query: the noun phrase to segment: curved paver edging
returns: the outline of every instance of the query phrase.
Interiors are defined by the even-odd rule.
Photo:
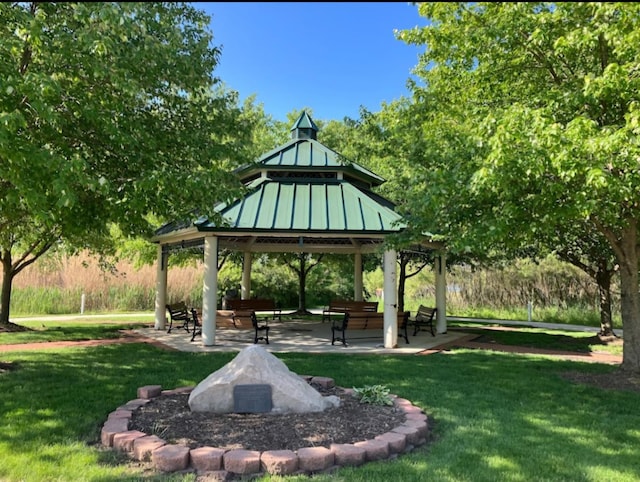
[[[163,391],[161,385],[149,385],[138,388],[137,397],[111,412],[104,424],[101,433],[101,445],[127,453],[131,458],[141,461],[150,461],[155,468],[163,472],[172,472],[190,470],[200,474],[217,472],[241,475],[254,475],[262,473],[277,475],[309,474],[328,471],[343,466],[358,466],[371,461],[393,458],[425,443],[428,433],[428,417],[423,411],[408,400],[392,395],[395,405],[405,413],[405,422],[388,432],[380,434],[373,439],[356,442],[352,444],[333,444],[329,447],[304,447],[294,451],[288,450],[256,451],[240,449],[229,450],[207,446],[191,449],[184,445],[170,444],[155,435],[128,429],[134,410],[155,398],[167,394],[190,393],[194,387],[186,387]],[[335,386],[332,378],[304,376],[305,380],[327,386]]]

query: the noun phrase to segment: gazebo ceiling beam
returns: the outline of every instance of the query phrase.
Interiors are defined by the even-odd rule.
[[[372,253],[378,251],[383,242],[383,238],[357,237],[299,236],[275,236],[261,232],[260,235],[240,236],[218,236],[219,248],[258,253],[263,252],[267,253],[280,252],[338,253]],[[204,240],[202,233],[197,237],[191,233],[183,239],[174,238],[170,241],[162,243],[164,252],[169,253],[203,248]],[[435,242],[424,242],[417,245],[416,244],[400,250],[417,253],[443,249],[443,244]]]
[[[366,249],[356,249],[352,246],[345,245],[321,246],[305,246],[301,247],[297,246],[287,246],[286,248],[282,245],[262,245],[258,248],[253,248],[245,251],[260,253],[322,253],[345,254],[352,254],[357,252],[364,253],[373,253],[377,251],[378,247],[377,245]],[[235,249],[230,246],[224,245],[220,246],[229,249]]]

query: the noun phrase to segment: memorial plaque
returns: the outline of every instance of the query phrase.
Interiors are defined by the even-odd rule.
[[[263,413],[272,411],[272,392],[271,385],[265,384],[239,384],[234,387],[233,398],[234,396],[234,413]]]

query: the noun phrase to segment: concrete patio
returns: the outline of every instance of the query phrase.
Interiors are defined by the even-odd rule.
[[[438,334],[434,337],[429,332],[421,331],[414,337],[411,329],[408,333],[409,345],[402,336],[398,336],[398,347],[393,349],[384,348],[382,334],[376,330],[356,330],[347,333],[348,346],[343,346],[341,342],[331,343],[331,324],[327,322],[295,320],[289,321],[270,321],[269,345],[259,340],[259,344],[271,352],[348,353],[404,354],[412,355],[450,343],[469,335],[459,331],[450,331],[445,334]],[[253,331],[222,328],[216,330],[215,342],[214,346],[204,346],[200,335],[191,343],[191,334],[182,329],[175,329],[169,334],[164,330],[159,330],[152,327],[135,330],[141,335],[155,340],[180,351],[197,352],[239,351],[253,343]]]

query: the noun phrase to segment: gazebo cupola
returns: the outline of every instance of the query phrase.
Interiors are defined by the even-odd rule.
[[[319,129],[307,113],[305,110],[300,116],[291,129],[292,135],[292,139],[310,139],[317,140],[317,133]]]
[[[253,163],[239,168],[236,172],[241,181],[248,186],[258,178],[268,179],[274,182],[292,182],[297,179],[299,185],[306,183],[315,183],[334,184],[339,180],[366,192],[367,196],[373,196],[372,189],[384,183],[385,179],[357,164],[347,160],[341,155],[317,140],[318,128],[307,112],[303,112],[291,128],[291,140],[273,150],[266,153]],[[394,206],[391,202],[377,196],[375,200],[393,211]],[[393,212],[392,217],[399,221],[401,217]]]

